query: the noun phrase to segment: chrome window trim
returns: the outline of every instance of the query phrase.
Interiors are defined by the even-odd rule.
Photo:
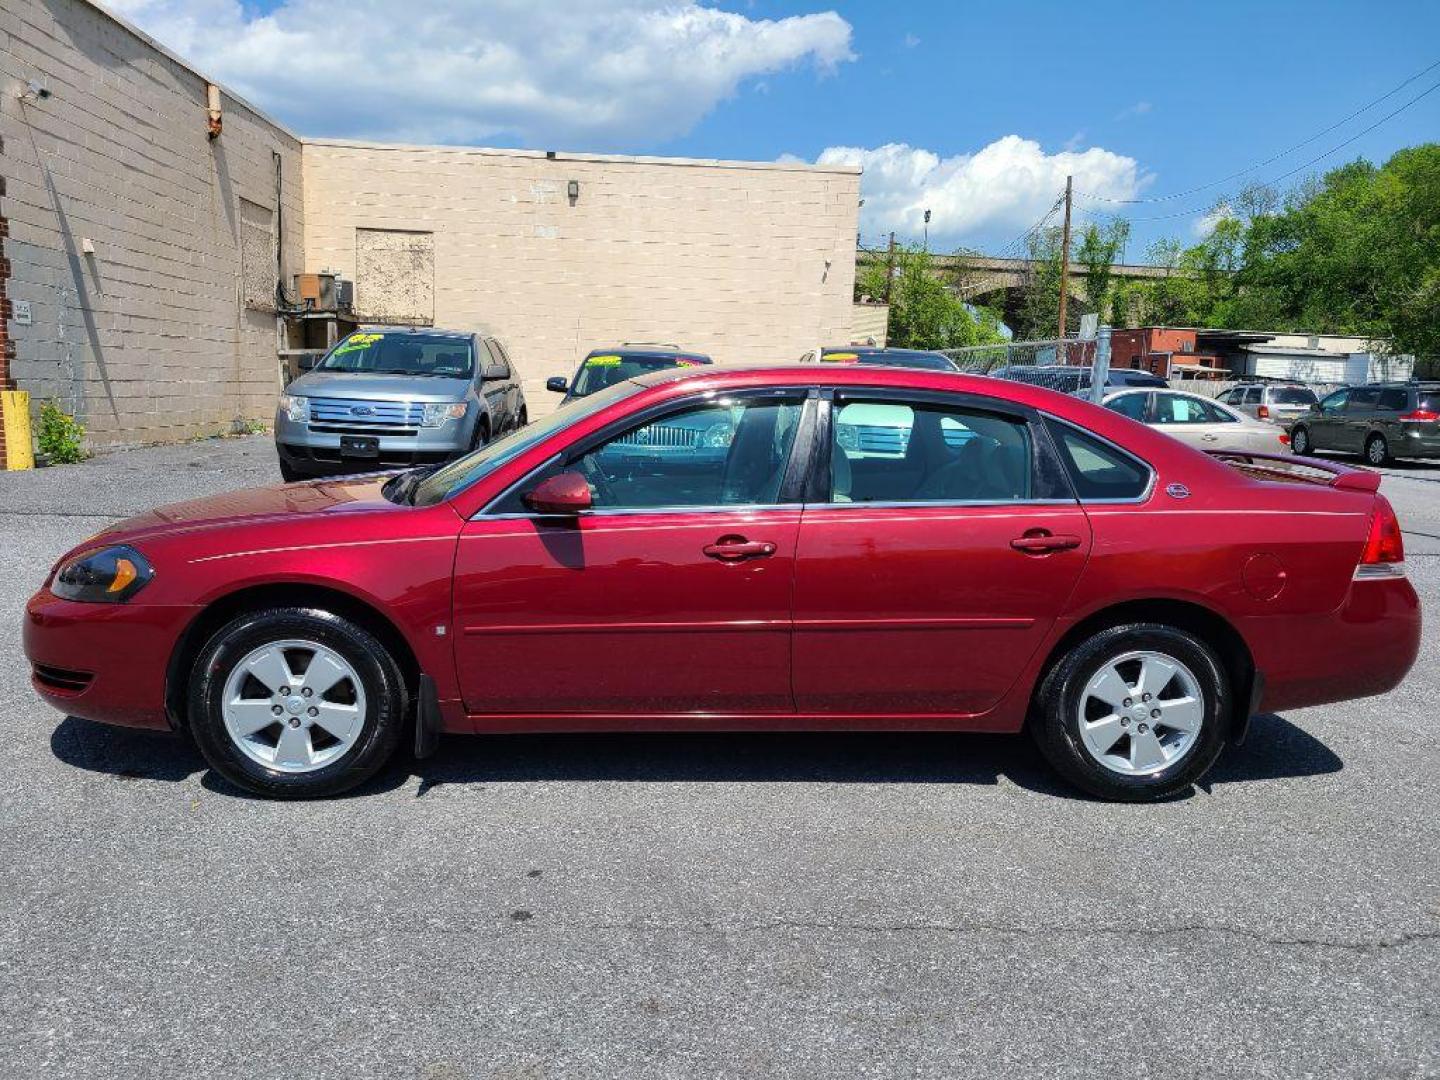
[[[1076,500],[1082,505],[1137,505],[1149,501],[1158,483],[1158,471],[1149,463],[1121,445],[1094,431],[1050,413],[1042,411],[1041,415],[1048,421],[1070,428],[1105,445],[1144,468],[1149,478],[1146,487],[1138,497],[1110,499],[1106,498],[1083,498],[1075,491]],[[1067,467],[1064,472],[1074,491],[1074,482]],[[1065,450],[1057,445],[1055,452],[1064,458]]]
[[[470,517],[470,521],[483,520],[551,519],[564,516],[514,513],[490,513],[490,509],[509,497],[516,490],[556,462],[565,459],[579,445],[601,445],[635,427],[643,426],[673,412],[684,412],[723,396],[750,397],[783,397],[799,395],[801,408],[800,427],[791,448],[791,458],[782,477],[782,490],[793,465],[797,445],[807,419],[813,424],[813,415],[808,412],[814,387],[788,384],[783,386],[745,387],[734,390],[710,390],[660,403],[620,419],[585,438],[572,443],[547,459],[505,488]],[[601,508],[582,512],[574,517],[614,514],[675,513],[696,510],[711,512],[778,509],[804,505],[799,503],[772,504],[739,503],[698,507]]]
[[[894,509],[1014,507],[1074,507],[1077,503],[1075,499],[1046,499],[1009,500],[942,500],[928,501],[914,500],[836,502],[816,502],[803,504],[805,511],[818,510]]]
[[[572,520],[617,517],[629,517],[653,514],[677,514],[694,513],[698,514],[741,513],[753,514],[774,511],[797,511],[809,508],[804,503],[762,504],[738,504],[691,506],[662,506],[642,508],[602,508],[583,511],[570,515],[527,513],[500,513],[474,517],[471,521],[540,520]]]

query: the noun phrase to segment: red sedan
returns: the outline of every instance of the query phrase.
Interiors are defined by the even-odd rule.
[[[108,723],[189,731],[214,769],[244,789],[283,798],[338,793],[371,776],[405,739],[427,754],[439,733],[770,730],[1017,731],[1027,727],[1054,766],[1080,788],[1111,799],[1156,799],[1189,787],[1255,714],[1383,693],[1399,684],[1417,656],[1421,613],[1404,568],[1399,524],[1373,473],[1309,459],[1206,455],[1115,413],[1026,384],[899,368],[807,366],[663,372],[610,388],[437,469],[244,491],[157,510],[105,531],[63,558],[27,607],[23,639],[38,693],[64,712]]]

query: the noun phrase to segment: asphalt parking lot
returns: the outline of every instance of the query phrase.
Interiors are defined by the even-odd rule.
[[[1440,1074],[1440,760],[1433,707],[1440,694],[1440,634],[1432,617],[1419,663],[1404,687],[1383,698],[1262,718],[1192,797],[1156,806],[1102,805],[1060,787],[1023,738],[916,736],[660,736],[447,738],[435,759],[400,762],[353,797],[288,805],[237,796],[184,741],[66,720],[34,697],[18,645],[21,606],[57,555],[109,521],[167,501],[278,479],[269,440],[255,437],[109,455],[81,466],[0,476],[0,699],[4,720],[0,793],[0,1063],[12,1077],[691,1077],[1102,1076],[1407,1077]],[[1405,525],[1410,572],[1430,611],[1440,599],[1440,465],[1390,468],[1383,486]]]

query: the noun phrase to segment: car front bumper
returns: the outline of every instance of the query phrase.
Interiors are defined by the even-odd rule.
[[[274,430],[277,453],[282,461],[296,471],[313,474],[353,473],[444,462],[470,450],[476,420],[473,416],[447,421],[439,427],[412,429],[415,433],[402,435],[367,432],[362,424],[343,431],[315,431],[310,424],[292,421],[281,411],[276,417]],[[374,453],[358,453],[345,442],[353,438],[374,440]]]
[[[192,606],[78,603],[61,599],[43,587],[27,602],[22,630],[23,651],[31,666],[31,684],[47,703],[67,714],[103,723],[132,727],[166,729],[165,695],[167,668],[177,640],[200,609]]]

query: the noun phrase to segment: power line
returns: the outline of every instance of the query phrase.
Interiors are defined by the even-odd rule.
[[[1436,82],[1410,100],[1366,128],[1314,158],[1288,171],[1263,182],[1262,186],[1272,186],[1312,166],[1358,140],[1440,88],[1440,82]],[[1191,216],[1214,209],[1214,205],[1207,207],[1198,207],[1166,214],[1125,217],[1126,221],[1138,222],[1168,220]],[[1118,212],[1091,210],[1090,215],[1098,214],[1113,218],[1122,217]]]
[[[1439,59],[1426,68],[1412,75],[1385,93],[1344,118],[1315,134],[1262,161],[1256,162],[1217,180],[1179,192],[1161,196],[1129,199],[1120,199],[1077,191],[1077,197],[1090,201],[1129,205],[1163,203],[1187,197],[1201,191],[1220,186],[1248,173],[1272,164],[1299,149],[1342,127],[1440,66]],[[1311,165],[1358,139],[1425,97],[1440,85],[1437,83],[1373,125],[1309,162],[1275,179],[1282,179]]]

